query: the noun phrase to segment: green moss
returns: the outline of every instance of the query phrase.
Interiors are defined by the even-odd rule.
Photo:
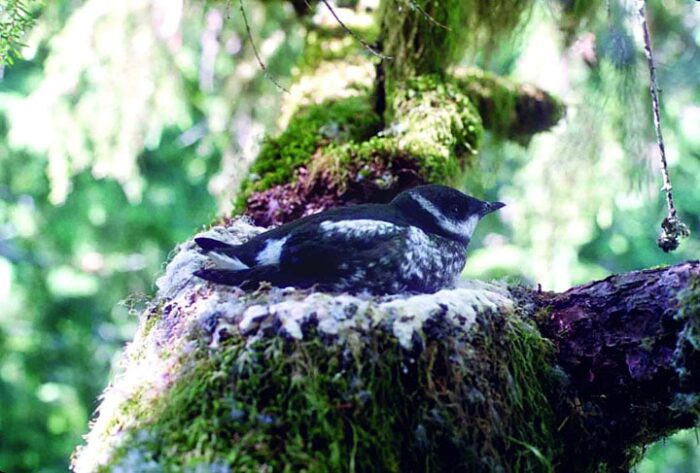
[[[342,144],[331,143],[309,163],[311,177],[323,174],[342,190],[348,182],[379,174],[378,179],[385,178],[383,170],[395,168],[412,168],[427,182],[456,184],[480,144],[484,132],[478,112],[466,96],[455,90],[450,83],[445,83],[436,76],[422,76],[409,81],[397,91],[392,101],[395,120],[384,133],[364,141],[352,141]],[[379,188],[390,186],[391,182],[374,182]]]
[[[536,133],[551,128],[564,116],[565,106],[561,101],[547,93],[534,87],[522,86],[508,79],[477,69],[470,69],[465,73],[457,74],[452,82],[458,90],[466,95],[476,106],[484,123],[484,127],[499,137],[511,139],[521,142],[526,142]]]
[[[698,372],[693,372],[693,367],[697,368],[691,360],[697,359],[700,351],[700,276],[692,275],[689,280],[687,287],[678,294],[678,311],[676,318],[685,322],[685,326],[679,335],[678,346],[676,350],[674,362],[677,371],[683,380],[693,376],[697,376]]]
[[[431,182],[449,182],[451,177],[459,176],[462,166],[479,148],[484,133],[481,117],[471,101],[447,82],[443,82],[437,75],[427,75],[408,80],[396,90],[392,100],[392,115],[396,120],[394,127],[398,129],[400,146],[410,154],[419,158],[427,180]]]
[[[516,105],[519,93],[517,85],[513,81],[479,70],[470,70],[465,76],[455,80],[457,87],[470,98],[470,99],[478,108],[485,127],[499,135],[505,134],[510,129],[517,118]]]
[[[308,163],[316,150],[320,147],[332,142],[340,143],[352,140],[364,140],[376,133],[381,119],[374,113],[368,97],[351,97],[346,99],[333,101],[307,107],[293,117],[284,132],[275,137],[265,138],[258,156],[250,169],[249,174],[241,187],[239,207],[252,192],[265,190],[275,185],[291,182],[295,170]]]
[[[520,23],[521,19],[531,8],[535,1],[501,0],[496,1],[480,0],[389,0],[382,2],[380,14],[384,21],[380,31],[385,53],[393,58],[385,63],[389,78],[398,81],[416,75],[437,73],[442,75],[449,65],[453,64],[463,56],[468,44],[475,49],[510,34]]]
[[[142,425],[137,441],[127,441],[112,462],[116,465],[135,449],[171,472],[202,464],[225,463],[235,471],[339,471],[480,471],[529,472],[551,471],[558,454],[553,417],[547,397],[551,348],[533,328],[514,316],[503,316],[483,317],[480,328],[468,338],[455,334],[449,324],[436,321],[421,353],[409,353],[399,347],[395,339],[380,329],[366,335],[363,344],[353,347],[326,342],[311,332],[304,341],[290,341],[277,337],[260,339],[247,348],[241,339],[232,339],[213,353],[203,347],[192,354],[193,369],[177,381],[169,393],[154,405],[142,406],[136,414]]]

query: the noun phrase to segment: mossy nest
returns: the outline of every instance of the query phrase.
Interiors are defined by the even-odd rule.
[[[190,276],[204,261],[191,241],[181,245],[159,282],[159,297],[143,315],[137,335],[126,351],[122,372],[105,392],[86,445],[77,450],[72,466],[76,472],[111,471],[450,471],[495,472],[550,471],[559,453],[553,413],[547,396],[552,382],[550,346],[516,310],[510,292],[500,285],[465,280],[458,287],[427,295],[368,296],[267,288],[248,294],[236,288],[213,286]],[[237,219],[229,227],[215,227],[205,234],[237,244],[262,230]]]

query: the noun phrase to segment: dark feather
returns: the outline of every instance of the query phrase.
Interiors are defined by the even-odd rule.
[[[196,270],[193,274],[198,277],[218,284],[238,286],[244,289],[256,289],[261,282],[269,282],[273,285],[296,285],[300,281],[291,281],[284,277],[278,265],[263,265],[244,270],[236,270],[214,269],[216,268]]]
[[[231,245],[212,238],[204,237],[199,237],[194,239],[195,243],[203,250],[206,252],[225,249],[234,247]]]

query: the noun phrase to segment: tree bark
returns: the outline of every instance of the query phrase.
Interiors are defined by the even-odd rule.
[[[571,468],[589,463],[596,465],[602,455],[614,470],[625,471],[643,446],[660,439],[679,429],[693,427],[697,421],[700,386],[698,324],[700,320],[700,262],[688,262],[675,266],[628,273],[574,288],[562,294],[536,294],[537,303],[547,314],[537,321],[543,335],[554,343],[557,363],[564,371],[570,381],[560,415],[563,423],[561,431],[564,436],[577,439],[577,449],[566,450],[572,461]]]

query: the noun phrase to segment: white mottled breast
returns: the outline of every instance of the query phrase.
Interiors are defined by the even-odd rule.
[[[466,261],[466,245],[435,235],[429,235],[417,228],[411,227],[408,236],[405,255],[401,264],[401,278],[406,281],[409,288],[416,285],[421,285],[420,290],[435,291],[445,287],[452,286],[462,270]]]
[[[416,227],[399,226],[388,222],[367,219],[337,221],[325,221],[320,224],[321,230],[334,237],[371,240],[376,237],[385,235],[400,236],[400,238],[386,241],[382,251],[372,260],[354,260],[352,254],[348,254],[348,260],[339,265],[340,276],[335,289],[354,289],[364,286],[375,292],[390,292],[394,293],[403,291],[432,292],[454,285],[455,280],[461,272],[466,260],[466,245],[432,234],[428,234]]]

